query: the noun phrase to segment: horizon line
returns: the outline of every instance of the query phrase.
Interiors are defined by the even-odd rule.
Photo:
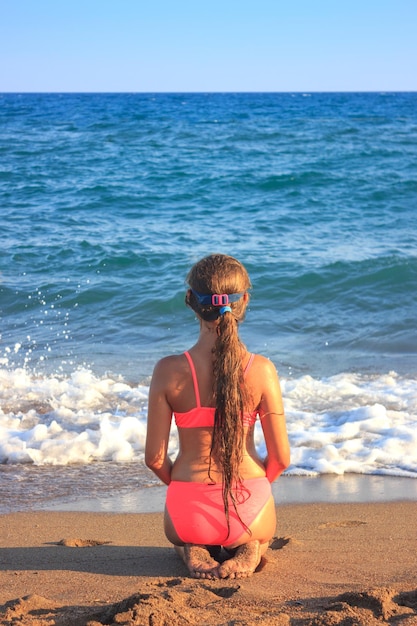
[[[343,93],[382,94],[407,93],[417,93],[417,89],[409,90],[405,89],[395,90],[386,90],[382,89],[368,90],[357,90],[353,89],[345,90],[303,90],[298,90],[195,90],[178,91],[170,90],[142,91],[126,90],[116,91],[98,90],[90,91],[68,90],[20,90],[16,91],[8,90],[0,90],[0,94],[18,95],[59,94],[83,94],[87,95],[114,94],[132,94],[136,95],[159,94],[171,94],[175,95],[190,94],[194,94],[198,95],[205,94],[313,94],[339,94]]]

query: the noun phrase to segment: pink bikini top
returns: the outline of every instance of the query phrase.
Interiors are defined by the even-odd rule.
[[[175,422],[177,426],[182,428],[205,427],[214,427],[215,407],[203,407],[200,403],[200,397],[197,378],[195,368],[190,354],[185,352],[191,371],[196,401],[196,407],[186,412],[180,413],[174,413]],[[258,414],[256,410],[252,413],[245,413],[243,416],[243,422],[244,426],[252,426],[255,422]],[[246,375],[252,364],[255,355],[251,354],[243,374]]]

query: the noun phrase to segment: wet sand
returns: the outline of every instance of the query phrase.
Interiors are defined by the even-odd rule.
[[[417,625],[417,501],[396,502],[356,503],[285,504],[277,507],[278,521],[275,538],[257,572],[248,579],[203,581],[192,579],[164,536],[161,513],[117,513],[49,511],[0,515],[0,625],[57,626],[140,625],[164,626],[201,625],[213,626],[240,625],[253,626],[362,624],[368,626],[385,624]]]

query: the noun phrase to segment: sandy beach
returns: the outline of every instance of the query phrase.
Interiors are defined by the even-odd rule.
[[[162,626],[203,625],[212,626],[241,625],[376,625],[384,624],[417,625],[417,502],[403,501],[386,503],[310,504],[279,505],[276,536],[257,572],[248,579],[204,581],[192,579],[164,536],[161,513],[33,512],[0,515],[0,625],[56,626],[143,625]]]

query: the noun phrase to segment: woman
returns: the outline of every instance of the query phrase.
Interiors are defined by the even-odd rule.
[[[230,256],[217,254],[203,258],[192,268],[187,278],[189,286],[186,296],[186,304],[193,309],[200,323],[198,342],[185,354],[165,357],[157,363],[153,374],[149,396],[148,426],[145,457],[146,465],[168,486],[165,515],[165,533],[183,559],[193,578],[237,578],[249,576],[255,571],[275,532],[276,516],[271,484],[289,465],[289,446],[279,380],[273,364],[263,356],[250,354],[238,336],[238,324],[243,321],[249,298],[250,279],[242,264]],[[173,463],[167,453],[172,414],[175,418],[179,440],[179,454]],[[259,458],[254,443],[254,423],[260,419],[267,450],[266,459]],[[221,559],[220,553],[230,558]]]

